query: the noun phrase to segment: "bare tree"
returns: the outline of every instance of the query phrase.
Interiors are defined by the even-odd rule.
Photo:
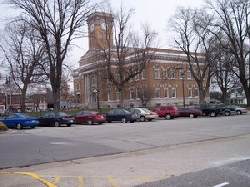
[[[229,41],[225,40],[224,41],[222,46],[221,43],[223,40],[222,38],[221,41],[217,41],[210,47],[215,49],[213,51],[210,56],[213,56],[214,64],[213,62],[214,66],[213,65],[212,69],[213,74],[212,83],[219,87],[221,92],[221,96],[220,100],[224,103],[228,102],[229,97],[233,87],[235,86],[235,81],[238,80],[235,76],[233,72],[233,69],[235,64],[235,60],[234,55],[231,54],[228,50],[223,47],[223,45],[227,45],[225,43]]]
[[[188,61],[190,71],[196,82],[198,86],[199,92],[199,97],[200,103],[203,103],[209,91],[211,74],[211,61],[212,63],[211,54],[211,49],[210,47],[214,40],[211,36],[211,34],[208,29],[212,20],[213,19],[202,10],[198,10],[179,8],[176,13],[175,17],[170,20],[171,25],[177,35],[175,42],[180,49],[186,54],[187,58],[187,63]]]
[[[148,86],[143,86],[140,90],[139,88],[138,97],[140,100],[143,107],[147,107],[148,104],[153,97],[154,96],[154,92],[153,89]]]
[[[250,38],[250,25],[249,21],[250,5],[248,0],[218,0],[214,1],[208,1],[208,4],[212,12],[216,18],[216,22],[212,25],[214,26],[211,32],[216,36],[219,41],[221,41],[220,35],[217,33],[223,33],[228,41],[230,45],[223,45],[223,47],[229,51],[233,55],[235,59],[235,64],[233,70],[235,74],[239,79],[244,89],[247,100],[247,105],[250,106],[250,70],[249,45],[246,44]]]
[[[39,32],[41,39],[45,45],[49,63],[49,76],[54,100],[56,109],[60,109],[60,91],[62,72],[62,68],[68,51],[71,44],[73,40],[81,36],[86,19],[93,7],[90,4],[90,0],[11,0],[12,3],[24,11],[25,19],[31,26]]]
[[[105,19],[106,32],[105,33],[105,46],[101,42],[99,46],[101,50],[102,56],[105,62],[105,68],[107,73],[107,77],[109,81],[113,84],[120,95],[119,101],[121,106],[123,106],[124,98],[124,91],[129,81],[142,72],[145,68],[147,63],[149,63],[152,58],[153,54],[152,50],[150,48],[155,38],[156,34],[150,30],[148,26],[145,25],[143,28],[143,33],[141,37],[135,32],[133,32],[130,26],[130,19],[133,13],[133,10],[126,11],[122,6],[117,14],[115,14],[110,11],[110,15],[114,15],[113,19]],[[112,42],[114,37],[114,43]]]
[[[47,76],[44,76],[43,68],[42,67],[46,60],[45,55],[45,50],[44,46],[37,37],[37,32],[32,28],[31,28],[25,23],[21,21],[17,21],[10,24],[6,29],[7,36],[4,41],[4,44],[0,45],[5,57],[9,67],[10,73],[11,78],[20,91],[21,93],[21,111],[25,112],[25,107],[26,95],[29,85],[33,83],[38,83],[45,80]]]

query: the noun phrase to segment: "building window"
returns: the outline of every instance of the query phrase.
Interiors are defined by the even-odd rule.
[[[183,69],[180,69],[179,72],[179,78],[181,79],[185,79],[185,74]]]
[[[154,79],[160,79],[161,77],[160,72],[161,74],[160,69],[159,67],[156,68],[154,68],[154,72],[153,76],[154,74]]]
[[[176,88],[170,88],[169,93],[169,97],[172,98],[176,98],[177,93],[176,92]]]
[[[135,99],[136,98],[136,94],[134,90],[135,89],[130,89],[130,99]]]
[[[141,80],[140,79],[140,74],[138,73],[135,77],[135,81]]]
[[[107,98],[109,102],[111,99],[111,89],[109,87],[108,90],[107,97],[109,98]]]
[[[169,68],[167,74],[168,72],[168,79],[176,79],[176,73],[175,68]]]
[[[116,94],[116,100],[120,100],[121,96],[120,92],[117,91]]]
[[[199,92],[198,88],[194,88],[193,91],[193,97],[198,97],[199,96]]]
[[[163,69],[162,76],[163,79],[167,79],[168,77],[168,73],[167,69]]]
[[[136,88],[136,98],[139,98],[140,90],[139,88]]]
[[[146,70],[144,69],[141,74],[142,81],[143,80],[147,79],[146,78]]]
[[[188,88],[188,97],[191,98],[192,96],[192,88]]]
[[[169,92],[168,88],[165,88],[164,91],[164,97],[168,98],[169,93],[167,92]]]
[[[190,70],[188,70],[187,73],[187,78],[188,80],[192,80],[193,78],[192,74]]]
[[[160,88],[156,88],[155,91],[155,98],[160,98]]]

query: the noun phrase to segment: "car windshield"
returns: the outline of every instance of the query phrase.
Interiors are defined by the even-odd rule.
[[[124,109],[123,111],[128,114],[130,113],[128,110]]]
[[[141,108],[142,110],[148,113],[152,112],[146,108]]]
[[[65,117],[69,115],[63,112],[59,112],[58,114],[57,112],[57,116],[61,117]]]
[[[31,117],[26,114],[20,113],[16,113],[16,115],[15,113],[16,117],[21,118],[29,118]]]

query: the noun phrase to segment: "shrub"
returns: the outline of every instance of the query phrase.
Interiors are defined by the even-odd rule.
[[[1,122],[0,123],[0,131],[7,131],[8,129],[6,125]]]

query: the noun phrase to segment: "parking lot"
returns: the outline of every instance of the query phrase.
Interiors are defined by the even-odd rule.
[[[33,171],[51,181],[57,180],[58,186],[65,186],[70,180],[74,182],[75,186],[79,185],[83,178],[93,184],[93,181],[104,181],[111,186],[112,182],[120,184],[126,181],[130,184],[140,184],[147,181],[157,180],[166,176],[162,170],[166,165],[164,159],[174,159],[173,154],[185,161],[185,156],[191,159],[190,153],[192,154],[186,146],[192,146],[198,144],[206,144],[212,147],[207,148],[203,145],[207,155],[211,154],[216,162],[216,157],[220,161],[224,159],[224,152],[227,153],[227,159],[233,156],[245,157],[250,154],[244,147],[235,143],[233,148],[228,144],[222,147],[228,151],[220,152],[220,144],[216,149],[220,156],[214,157],[214,153],[213,146],[219,142],[227,142],[245,138],[250,134],[250,115],[236,115],[234,116],[212,118],[208,117],[198,118],[179,118],[172,120],[167,120],[161,119],[150,122],[122,123],[106,123],[102,125],[74,125],[71,127],[38,127],[34,129],[16,130],[11,130],[6,133],[0,134],[0,146],[1,150],[0,161],[1,168],[11,168],[3,171],[9,171],[16,172],[21,171],[26,172]],[[172,163],[170,165],[174,174],[177,174],[173,171],[184,172],[194,169],[204,168],[200,162],[197,166],[187,170],[184,169],[180,170],[180,163]],[[66,161],[66,166],[61,162],[57,165],[52,167],[41,164],[42,168],[34,169],[32,165],[55,162],[57,161]],[[173,151],[172,149],[184,146],[186,150],[187,155]],[[84,159],[102,159],[90,167]],[[150,154],[156,154],[162,150],[172,150],[171,154],[159,153],[160,160]],[[119,163],[116,159],[116,155],[123,155],[123,161]],[[143,160],[138,160],[137,156],[147,155],[147,159]],[[98,169],[98,164],[102,163],[102,170]],[[107,159],[105,163],[105,158],[113,155],[114,158]],[[67,166],[71,168],[67,171],[62,168]],[[73,169],[73,165],[79,165],[78,169]],[[24,168],[16,168],[20,166],[31,166]],[[82,162],[87,165],[80,167]],[[77,159],[83,159],[79,164]],[[170,171],[170,166],[164,170]],[[198,150],[197,155],[203,153]],[[126,163],[128,158],[130,164]],[[201,163],[203,158],[199,158]]]

